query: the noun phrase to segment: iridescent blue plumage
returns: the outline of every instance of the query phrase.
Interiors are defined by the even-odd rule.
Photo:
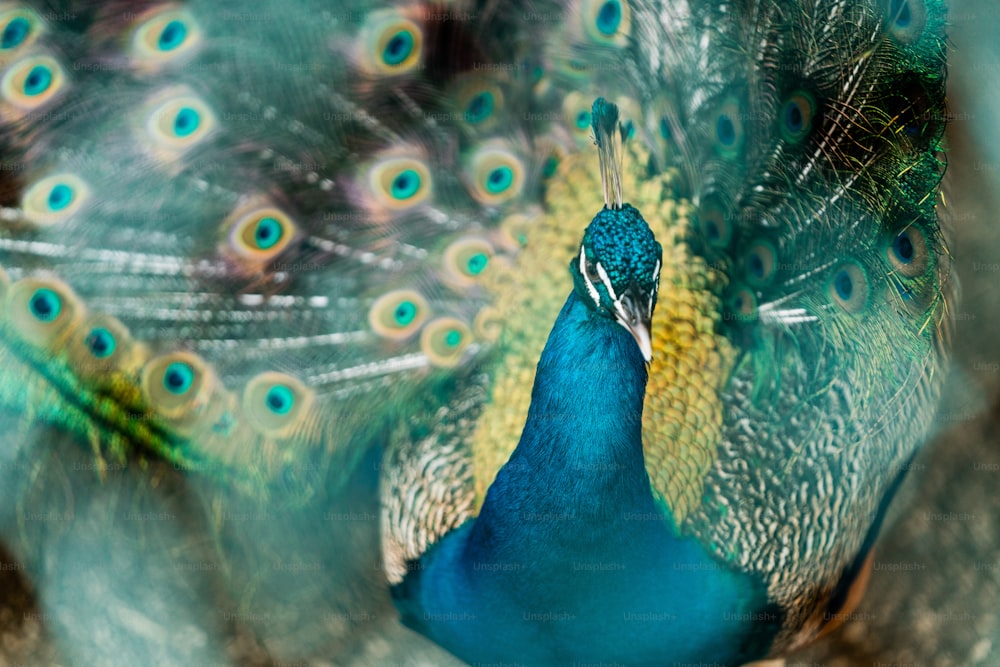
[[[642,411],[651,349],[649,331],[659,287],[662,252],[640,212],[621,201],[621,158],[617,108],[601,99],[594,103],[593,118],[607,202],[587,228],[578,254],[570,264],[574,287],[554,325],[538,363],[527,420],[516,449],[491,484],[478,516],[440,538],[393,590],[404,621],[472,665],[507,661],[536,666],[596,662],[627,665],[654,665],[694,661],[741,662],[764,655],[780,625],[779,614],[769,607],[763,581],[722,567],[697,541],[676,535],[671,517],[653,495],[643,454]],[[622,640],[608,643],[608,634]]]
[[[677,536],[652,493],[642,452],[641,416],[646,373],[641,351],[624,327],[594,307],[587,294],[577,289],[568,299],[553,328],[538,366],[528,419],[517,448],[490,488],[479,515],[434,545],[394,591],[405,622],[471,664],[507,663],[550,666],[592,662],[627,665],[655,665],[706,661],[733,665],[764,655],[781,622],[780,614],[768,604],[764,582],[723,567],[698,542]]]
[[[529,665],[561,665],[588,662],[629,665],[656,665],[707,660],[731,665],[764,654],[781,619],[769,606],[762,582],[723,569],[698,543],[674,535],[650,489],[642,453],[640,426],[646,374],[641,353],[627,331],[605,315],[595,314],[585,295],[573,292],[560,313],[539,364],[528,420],[517,448],[492,485],[479,515],[434,546],[396,590],[404,621],[471,664],[507,662]]]

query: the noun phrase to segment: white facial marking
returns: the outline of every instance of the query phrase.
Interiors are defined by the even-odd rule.
[[[658,259],[654,272],[654,280],[655,286],[653,294],[658,294],[660,281],[660,277],[661,263]],[[652,317],[653,299],[649,299],[647,307],[647,316],[651,318]]]
[[[612,301],[617,301],[617,296],[606,271],[599,261],[596,265],[596,270],[602,282],[607,289]]]
[[[586,264],[586,253],[585,248],[581,245],[579,264],[579,270],[585,281],[589,293],[595,305],[600,306],[600,296],[594,285],[587,275]]]
[[[629,318],[628,314],[625,310],[621,301],[618,297],[613,287],[609,277],[602,265],[598,262],[596,265],[597,272],[602,282],[606,288],[612,301],[619,319],[627,322]]]

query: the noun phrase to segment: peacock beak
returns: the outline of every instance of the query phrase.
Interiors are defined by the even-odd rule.
[[[632,334],[639,346],[641,352],[646,363],[651,363],[652,351],[650,333],[650,322],[638,322],[637,324],[627,327]]]
[[[645,361],[649,363],[652,357],[652,350],[650,333],[651,325],[650,309],[648,304],[643,305],[643,300],[637,297],[631,288],[615,302],[615,320],[630,332],[638,345]]]

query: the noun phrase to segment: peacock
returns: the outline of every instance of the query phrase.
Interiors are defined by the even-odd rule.
[[[496,661],[536,665],[574,664],[587,660],[608,664],[665,664],[672,660],[734,660],[752,653],[766,639],[769,625],[743,621],[768,612],[766,590],[751,578],[733,573],[700,575],[696,566],[713,563],[705,553],[671,533],[669,516],[658,511],[643,458],[642,416],[647,363],[653,354],[649,332],[659,286],[662,252],[640,211],[622,201],[618,168],[617,108],[598,98],[591,116],[601,156],[605,206],[586,229],[578,255],[569,263],[574,287],[555,323],[538,362],[527,419],[514,453],[497,473],[477,517],[440,538],[394,590],[404,621],[473,665]],[[608,643],[608,636],[630,638],[626,643]],[[581,413],[572,409],[578,405],[601,407]],[[560,480],[576,477],[570,493]]]
[[[271,660],[352,660],[358,638],[397,618],[464,660],[550,663],[604,656],[627,665],[662,659],[726,664],[784,654],[824,633],[857,598],[888,503],[929,430],[946,366],[956,288],[938,215],[943,156],[946,9],[943,0],[590,0],[299,2],[42,1],[0,3],[0,489],[0,541],[24,565],[59,653],[72,664],[240,663],[226,637],[249,634]],[[588,376],[582,348],[554,346],[558,335],[598,295],[620,290],[608,267],[623,260],[658,278],[649,302],[648,340],[611,327],[602,370]],[[517,442],[558,427],[574,450],[596,453],[615,414],[635,445],[626,471],[601,460],[531,459]],[[561,579],[544,576],[569,550],[547,548],[555,534],[580,543],[566,506],[628,515]],[[609,259],[573,265],[586,224],[599,210],[609,226],[642,216],[657,241],[604,249]],[[599,591],[622,616],[609,635],[597,632],[586,591]],[[564,414],[537,414],[559,386],[573,389]],[[494,599],[461,580],[474,562]],[[518,557],[486,547],[492,525]],[[614,129],[594,130],[611,107],[619,110]],[[462,594],[484,627],[461,620]],[[566,643],[551,644],[552,628],[567,628]]]

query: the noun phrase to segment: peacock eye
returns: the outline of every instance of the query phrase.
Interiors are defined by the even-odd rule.
[[[596,282],[600,280],[600,276],[597,270],[596,264],[591,261],[587,261],[585,266],[586,270],[586,275],[592,282]]]
[[[127,329],[115,318],[102,314],[95,314],[80,326],[75,327],[66,349],[68,360],[76,376],[95,386],[109,389],[115,391],[122,379],[121,374],[133,377],[145,362],[142,349],[135,346]]]
[[[20,109],[29,111],[37,108],[48,101],[66,86],[67,78],[63,69],[52,57],[42,55],[28,57],[10,66],[0,81],[0,90],[6,102]]]
[[[43,27],[37,15],[29,9],[14,7],[7,11],[0,12],[0,51],[11,52],[27,45],[34,41],[42,31]]]
[[[264,402],[267,408],[276,415],[282,415],[286,414],[293,408],[295,401],[294,393],[288,386],[280,384],[274,384],[268,391],[265,397]]]
[[[625,46],[630,30],[630,20],[631,12],[630,3],[620,0],[586,0],[583,9],[584,25],[587,35],[594,43],[604,46]]]
[[[522,161],[508,150],[498,147],[486,147],[475,152],[470,160],[468,179],[471,194],[480,202],[487,205],[500,205],[518,196],[524,184],[526,170]]]
[[[185,10],[167,5],[164,10],[158,10],[136,26],[132,41],[132,51],[138,63],[147,67],[155,67],[169,62],[191,52],[201,41],[202,34],[194,16]]]
[[[30,24],[28,20],[23,17],[16,17],[9,22],[3,31],[0,41],[0,49],[8,50],[20,45],[30,33]]]
[[[421,62],[423,50],[423,32],[417,24],[393,10],[372,12],[368,17],[367,26],[363,32],[363,37],[360,45],[364,64],[375,74],[394,75],[405,73],[417,67]]]
[[[293,221],[284,213],[278,209],[270,207],[263,207],[245,211],[240,211],[233,216],[236,220],[228,225],[228,243],[226,249],[232,251],[242,259],[257,262],[268,262],[286,249],[295,238],[297,230]]]
[[[474,125],[480,125],[493,118],[500,101],[500,97],[499,92],[491,89],[486,89],[472,95],[464,105],[464,120],[468,123]]]
[[[923,36],[928,17],[926,4],[925,0],[889,0],[887,8],[887,29],[891,37],[902,44],[914,44]]]
[[[109,357],[113,354],[116,348],[116,341],[114,336],[107,328],[101,327],[94,327],[87,336],[85,340],[85,344],[95,358],[102,359]]]
[[[296,378],[278,372],[265,372],[251,379],[244,391],[242,405],[244,413],[256,429],[273,438],[282,438],[290,436],[306,419],[314,396],[313,391]]]
[[[735,98],[729,98],[720,109],[717,114],[714,126],[714,141],[716,150],[720,156],[726,159],[731,159],[736,157],[740,154],[744,138],[744,130],[742,121],[744,112]]]
[[[603,3],[598,11],[596,26],[601,33],[607,35],[611,35],[615,33],[621,24],[622,12],[620,4],[616,0],[612,0]]]
[[[433,366],[442,368],[455,367],[461,360],[464,352],[472,340],[472,332],[464,322],[453,317],[441,317],[428,323],[421,333],[420,344],[421,348]]]
[[[798,143],[808,136],[811,129],[816,109],[816,103],[812,96],[801,91],[793,94],[786,100],[781,112],[781,122],[780,127],[781,133],[785,140],[794,143]]]
[[[480,238],[458,239],[446,248],[443,258],[443,262],[447,277],[452,279],[457,286],[466,286],[480,281],[489,264],[494,252],[492,245]]]
[[[58,295],[52,290],[45,288],[40,288],[34,294],[29,302],[30,311],[39,321],[46,322],[51,322],[57,318],[61,309],[61,301]]]
[[[726,315],[739,323],[741,321],[745,322],[752,321],[756,318],[758,304],[757,299],[753,292],[746,288],[740,288],[733,293],[729,298],[729,307],[731,312]]]
[[[175,352],[149,360],[142,368],[141,386],[144,401],[158,416],[171,421],[183,421],[197,418],[211,399],[216,382],[209,366],[203,359],[187,352]]]
[[[833,301],[849,314],[861,314],[867,304],[870,281],[866,272],[860,265],[852,261],[848,261],[841,265],[833,275],[830,285],[830,291]]]
[[[369,170],[369,186],[372,193],[380,203],[394,210],[403,210],[420,204],[431,195],[432,187],[431,174],[425,162],[412,158],[389,158],[378,162]]]
[[[216,118],[206,103],[192,95],[171,95],[162,103],[158,104],[146,118],[145,127],[149,137],[155,141],[158,148],[182,152],[198,143],[210,134],[217,124]]]
[[[927,238],[919,228],[914,225],[901,231],[891,242],[888,249],[888,257],[891,266],[896,273],[907,278],[915,278],[925,274],[931,264],[930,260],[931,254]]]
[[[774,277],[778,265],[777,252],[773,245],[767,240],[757,240],[750,244],[746,253],[745,259],[747,280],[755,287],[763,287],[770,283]]]
[[[185,394],[191,387],[194,383],[196,375],[194,370],[191,365],[185,362],[176,361],[169,364],[163,374],[162,379],[163,387],[172,394],[179,395]]]
[[[12,284],[5,292],[5,321],[22,340],[35,348],[60,349],[66,338],[76,330],[77,323],[83,311],[83,306],[65,284],[53,279],[34,279],[26,278]]]
[[[581,146],[591,143],[591,127],[592,123],[591,112],[592,99],[575,90],[564,98],[562,104],[562,111],[565,127],[579,144]]]
[[[24,194],[21,203],[26,219],[38,226],[52,225],[66,220],[80,210],[89,197],[89,189],[80,178],[70,173],[62,173],[46,177],[31,185]]]
[[[728,246],[733,234],[733,228],[722,204],[718,197],[714,195],[709,195],[705,197],[698,217],[698,221],[700,230],[709,245],[716,248],[724,248]]]

